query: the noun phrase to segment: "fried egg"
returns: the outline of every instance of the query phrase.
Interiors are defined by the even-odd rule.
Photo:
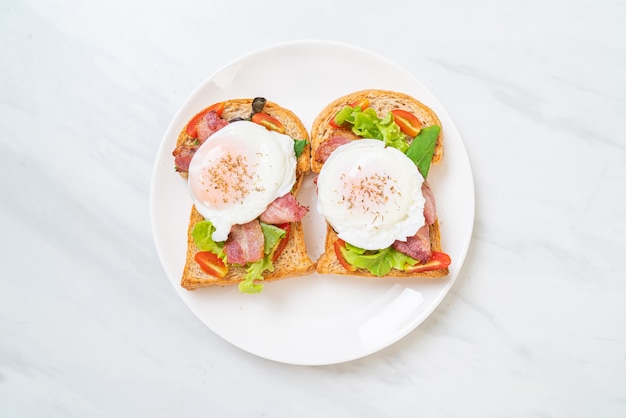
[[[425,221],[423,213],[425,200],[421,192],[423,178],[414,163],[400,151],[392,147],[386,147],[382,141],[371,139],[359,139],[338,147],[323,165],[317,180],[318,193],[317,208],[337,233],[340,238],[353,245],[368,250],[373,250],[387,248],[396,240],[406,241],[407,237],[413,236]]]
[[[190,163],[188,175],[188,185],[194,203],[199,213],[213,224],[216,229],[212,236],[215,242],[225,241],[233,225],[244,224],[253,220],[263,213],[269,204],[277,198],[289,193],[296,181],[296,162],[293,139],[286,135],[271,131],[260,125],[247,121],[237,121],[229,124],[212,134],[197,150]]]

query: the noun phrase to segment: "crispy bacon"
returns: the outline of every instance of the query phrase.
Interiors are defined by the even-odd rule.
[[[425,199],[424,212],[425,223],[417,232],[414,236],[408,237],[406,241],[394,241],[393,248],[403,253],[424,263],[428,262],[432,254],[431,246],[429,225],[433,224],[437,219],[434,195],[428,183],[424,180],[421,190]]]
[[[429,225],[423,225],[414,236],[408,237],[406,241],[402,241],[396,240],[391,247],[425,264],[430,258],[432,254],[430,238]]]
[[[228,262],[232,264],[243,264],[256,261],[263,257],[264,245],[264,238],[261,226],[258,220],[256,219],[246,224],[240,225],[234,225],[231,229],[229,236],[224,246],[224,250],[227,256]]]
[[[424,215],[427,225],[432,225],[435,221],[437,217],[436,211],[435,200],[434,195],[428,183],[425,180],[422,184],[422,193],[425,199],[424,211]]]
[[[175,165],[176,171],[181,172],[188,172],[190,162],[192,158],[199,146],[195,145],[181,145],[176,147],[172,154],[175,160]]]
[[[353,140],[349,137],[341,135],[335,135],[320,145],[316,152],[315,160],[323,164],[329,157],[332,152],[340,146],[348,143]]]
[[[196,125],[198,142],[201,144],[212,134],[228,124],[227,120],[223,119],[214,111],[209,111],[204,117],[200,119]]]
[[[308,212],[308,208],[300,205],[292,193],[287,193],[287,194],[274,200],[260,216],[260,220],[266,223],[275,225],[284,223],[297,222],[301,221]]]

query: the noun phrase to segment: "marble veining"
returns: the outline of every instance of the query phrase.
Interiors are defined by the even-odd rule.
[[[626,256],[626,141],[622,131],[626,109],[626,5],[609,0],[564,2],[414,2],[395,0],[374,5],[356,1],[291,3],[286,1],[215,3],[192,0],[183,3],[126,1],[91,2],[40,2],[29,0],[0,5],[0,249],[3,271],[0,281],[0,417],[218,416],[223,417],[626,417]],[[152,168],[162,136],[178,108],[202,80],[235,58],[257,48],[297,39],[320,39],[350,43],[388,57],[418,77],[449,111],[466,145],[475,182],[476,220],[467,259],[450,293],[420,326],[396,343],[365,358],[329,366],[294,366],[260,359],[233,346],[204,326],[182,302],[162,270],[151,232],[149,199]]]

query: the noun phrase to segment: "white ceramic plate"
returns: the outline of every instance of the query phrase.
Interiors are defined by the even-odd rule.
[[[151,212],[153,232],[157,250],[168,277],[185,304],[215,333],[237,347],[261,357],[284,363],[307,365],[333,364],[360,358],[389,346],[417,327],[440,303],[453,284],[464,261],[471,237],[474,217],[474,191],[471,169],[462,140],[450,117],[440,103],[413,75],[381,56],[348,45],[328,42],[304,41],[277,45],[250,53],[225,66],[201,84],[176,114],[163,138],[154,167],[151,189]],[[256,295],[240,294],[236,286],[188,291],[181,288],[179,282],[185,261],[187,224],[191,201],[184,181],[173,169],[172,151],[180,130],[195,113],[210,104],[227,99],[262,96],[294,111],[309,129],[317,113],[329,102],[342,95],[365,88],[391,89],[408,93],[433,108],[441,120],[445,137],[445,156],[442,163],[431,168],[429,180],[435,193],[444,249],[452,258],[449,277],[441,279],[364,279],[335,276],[310,275],[266,284],[262,293]],[[310,256],[314,261],[323,249],[324,222],[315,209],[315,191],[311,175],[305,181],[298,198],[311,209],[303,222]]]

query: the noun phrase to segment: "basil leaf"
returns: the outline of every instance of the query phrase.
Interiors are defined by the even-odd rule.
[[[414,139],[406,152],[406,154],[417,166],[424,179],[426,179],[429,171],[435,147],[440,130],[439,126],[434,125],[421,129],[419,134]]]
[[[308,141],[303,139],[302,140],[298,139],[294,139],[294,150],[296,158],[297,158],[301,155],[304,150],[305,147],[308,143]]]

